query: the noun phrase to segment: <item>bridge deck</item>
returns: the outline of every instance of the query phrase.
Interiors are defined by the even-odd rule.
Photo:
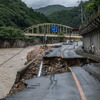
[[[69,36],[71,35],[62,35],[50,34],[46,34],[47,37],[64,37],[71,38],[69,37],[74,38],[82,38],[82,36],[73,35]],[[44,34],[35,34],[25,33],[26,36],[44,36]]]

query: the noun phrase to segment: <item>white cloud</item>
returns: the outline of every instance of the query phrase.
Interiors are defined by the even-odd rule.
[[[50,5],[57,5],[55,4],[63,5],[67,7],[71,7],[76,6],[78,5],[78,1],[82,1],[80,0],[21,0],[24,2],[30,7],[34,8],[35,9],[42,7],[44,7]],[[87,0],[82,0],[85,1]]]

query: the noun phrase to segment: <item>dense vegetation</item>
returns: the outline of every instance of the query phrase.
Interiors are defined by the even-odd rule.
[[[78,5],[80,6],[72,8],[70,7],[68,8],[63,6],[57,5],[50,6],[40,9],[38,9],[38,11],[42,12],[40,13],[35,11],[31,8],[28,8],[25,3],[24,3],[20,0],[0,0],[0,39],[26,39],[23,33],[24,32],[19,29],[23,29],[29,26],[31,26],[40,23],[50,22],[50,20],[54,23],[62,24],[73,27],[79,27],[81,23],[81,14],[80,10],[81,6],[80,4]],[[90,1],[83,2],[83,9],[85,13],[84,13],[86,18],[87,17],[92,13],[98,9],[98,5],[100,5],[100,0],[88,0]],[[46,13],[44,14],[49,15],[48,18],[43,14],[40,14],[42,13]],[[54,12],[55,11],[57,12]]]
[[[88,12],[90,14],[96,12],[98,10],[98,6],[100,6],[100,0],[89,0],[92,2],[88,4],[86,8],[86,12]]]
[[[29,26],[39,23],[49,22],[48,18],[44,15],[34,11],[32,8],[28,8],[25,3],[24,3],[20,0],[0,0],[0,26],[6,25],[7,26],[12,26],[16,28],[20,28],[23,29]]]
[[[81,21],[79,11],[78,12],[75,8],[74,10],[70,11],[72,12],[64,10],[62,11],[55,12],[50,15],[49,18],[52,22],[62,24],[73,27],[79,27]]]
[[[22,33],[24,32],[19,29],[15,29],[12,27],[0,27],[0,39],[4,40],[7,39],[7,40],[14,39],[22,39],[20,40],[26,39],[25,35]]]
[[[31,26],[35,24],[47,22],[50,22],[47,17],[44,17],[46,16],[35,11],[31,8],[28,8],[25,3],[20,0],[0,0],[0,39],[26,39],[23,33],[20,29],[23,29],[27,27]]]
[[[75,7],[71,10],[66,10],[58,11],[54,12],[50,15],[48,17],[52,22],[66,25],[72,27],[76,28],[80,26],[81,22],[81,13],[80,8],[81,10],[81,6],[80,3],[78,7]],[[89,1],[85,1],[87,2],[83,2],[83,10],[85,10],[85,7],[91,2]],[[89,15],[86,13],[83,14],[86,15],[85,17]]]
[[[42,8],[36,9],[34,9],[34,10],[41,13],[45,14],[47,16],[51,14],[56,11],[69,10],[73,9],[71,8],[73,7],[67,7],[60,5],[50,5]]]

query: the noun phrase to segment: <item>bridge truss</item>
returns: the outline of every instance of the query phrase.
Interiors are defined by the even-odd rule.
[[[82,36],[79,36],[78,32],[76,31],[77,32],[73,32],[73,28],[68,26],[54,23],[42,23],[44,24],[40,24],[34,25],[25,29],[24,31],[26,36],[44,36],[45,35],[49,37],[65,37],[78,38],[82,38]],[[56,32],[52,32],[52,27],[58,27],[58,31]]]

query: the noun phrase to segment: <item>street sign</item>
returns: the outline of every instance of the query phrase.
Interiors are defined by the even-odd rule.
[[[58,26],[52,26],[52,33],[57,33],[58,31]]]

